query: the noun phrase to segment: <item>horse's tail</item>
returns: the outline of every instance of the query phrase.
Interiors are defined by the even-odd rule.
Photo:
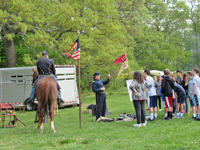
[[[42,83],[41,95],[40,93],[41,97],[42,95],[41,100],[41,105],[42,111],[41,113],[42,117],[41,115],[42,119],[47,113],[48,110],[47,109],[48,102],[49,90],[49,81],[48,80],[44,80]]]

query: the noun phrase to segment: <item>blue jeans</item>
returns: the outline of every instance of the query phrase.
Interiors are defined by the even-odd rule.
[[[174,98],[173,101],[173,113],[177,112],[176,111],[176,98]]]
[[[186,113],[188,113],[188,109],[189,105],[188,107],[188,102],[189,101],[185,102],[186,106]]]
[[[33,85],[32,88],[29,98],[34,99],[35,99],[35,96],[36,84],[39,79],[43,77],[47,77],[43,75],[40,75],[36,80]],[[49,75],[49,77],[53,78],[57,83],[58,84],[57,78],[53,75]],[[62,91],[58,90],[58,98],[61,98],[61,92]]]

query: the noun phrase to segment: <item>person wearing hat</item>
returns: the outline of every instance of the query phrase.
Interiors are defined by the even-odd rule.
[[[108,84],[110,81],[110,72],[108,75],[108,79],[106,81],[102,81],[100,78],[100,76],[101,76],[99,72],[95,72],[94,75],[94,79],[92,85],[92,89],[95,94],[96,92],[96,120],[97,120],[101,117],[99,116],[105,117],[106,109],[106,100],[105,89],[104,85]]]
[[[58,83],[57,79],[55,75],[56,75],[56,72],[53,61],[50,59],[49,58],[49,52],[46,50],[42,52],[42,57],[41,59],[37,61],[36,66],[37,64],[37,70],[39,74],[39,76],[36,80],[32,86],[32,88],[29,98],[28,98],[24,101],[26,102],[30,100],[33,102],[35,98],[35,96],[36,84],[39,79],[46,76],[52,77],[57,83],[58,91],[58,97],[57,102],[58,100],[58,105],[61,106],[63,102],[63,100],[61,98],[61,94],[60,87]]]

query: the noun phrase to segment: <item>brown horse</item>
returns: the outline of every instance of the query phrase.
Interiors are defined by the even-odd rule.
[[[43,119],[45,115],[46,115],[48,111],[47,110],[47,105],[49,105],[49,114],[51,122],[51,129],[54,134],[56,132],[54,128],[53,117],[58,95],[57,85],[56,81],[52,78],[47,76],[48,77],[43,77],[38,80],[36,86],[36,90],[35,94],[38,101],[39,115],[39,121],[38,128],[40,128],[40,133],[43,133]],[[39,76],[37,70],[35,70],[33,69],[34,74],[33,75],[33,84],[38,77]]]

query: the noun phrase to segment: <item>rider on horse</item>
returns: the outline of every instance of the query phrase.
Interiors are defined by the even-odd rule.
[[[57,101],[60,106],[62,105],[63,101],[61,98],[61,94],[60,87],[57,80],[56,76],[56,72],[53,61],[50,59],[49,58],[49,53],[46,49],[45,51],[43,51],[42,55],[43,57],[39,60],[38,60],[36,64],[37,66],[37,70],[39,74],[39,76],[35,81],[33,84],[30,96],[29,96],[28,100],[24,101],[26,102],[30,100],[33,102],[33,101],[35,98],[36,84],[39,79],[43,77],[47,77],[46,76],[53,78],[56,81],[58,86],[57,85],[58,89],[58,97]]]

